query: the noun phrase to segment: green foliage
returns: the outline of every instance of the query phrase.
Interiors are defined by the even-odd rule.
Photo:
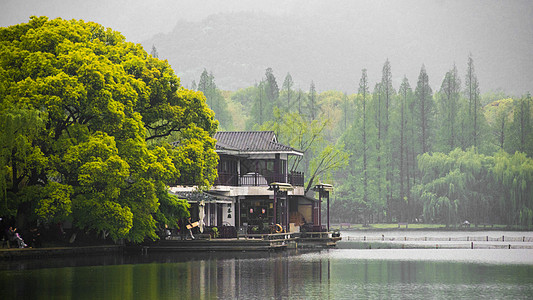
[[[491,170],[495,181],[495,197],[498,202],[497,206],[502,213],[502,220],[508,224],[519,225],[532,225],[531,211],[533,208],[533,160],[524,153],[517,152],[513,155],[500,151],[494,155],[494,164]]]
[[[190,127],[182,131],[177,142],[178,144],[172,151],[174,162],[180,171],[180,178],[187,178],[188,181],[182,181],[189,184],[196,184],[203,188],[207,188],[213,183],[217,176],[216,168],[214,168],[218,163],[218,156],[215,150],[215,145],[216,141],[205,131],[191,124]]]
[[[72,186],[54,182],[50,182],[49,184],[42,188],[35,186],[32,187],[42,189],[40,195],[35,195],[39,200],[35,212],[39,219],[40,219],[47,223],[55,223],[69,218],[72,212],[72,203],[71,196],[73,192]]]
[[[23,216],[48,222],[71,220],[79,229],[92,230],[114,239],[125,238],[132,241],[141,241],[145,238],[156,238],[155,232],[158,222],[173,224],[174,220],[187,214],[187,204],[167,195],[167,183],[186,182],[207,186],[215,180],[217,161],[212,136],[217,129],[218,124],[202,93],[184,89],[168,63],[146,53],[141,46],[126,42],[122,35],[95,23],[75,20],[49,19],[45,17],[32,17],[28,23],[0,29],[0,137],[2,144],[0,151],[0,185],[2,189],[0,206],[6,214]],[[174,149],[164,140],[176,135],[181,137],[179,147]]]
[[[220,122],[222,128],[228,130],[232,129],[232,117],[229,113],[227,103],[221,92],[217,87],[212,73],[208,74],[205,68],[201,75],[198,85],[198,91],[201,91],[205,95],[208,106],[213,110],[215,114],[215,118]]]

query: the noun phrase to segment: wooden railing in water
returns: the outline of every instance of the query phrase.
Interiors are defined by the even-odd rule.
[[[471,236],[449,237],[412,237],[384,236],[384,235],[380,237],[376,236],[344,236],[342,240],[349,241],[463,241],[470,242],[474,241],[483,242],[533,242],[533,237],[528,237],[524,236],[520,237],[502,236],[495,237],[485,236]]]

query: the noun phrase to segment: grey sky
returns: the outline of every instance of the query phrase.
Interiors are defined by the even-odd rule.
[[[201,19],[213,13],[239,11],[264,11],[275,14],[292,11],[295,6],[302,1],[288,1],[276,0],[262,1],[230,0],[224,1],[216,0],[95,0],[0,0],[0,26],[4,27],[28,21],[30,15],[45,16],[52,18],[60,17],[64,19],[82,19],[86,21],[93,21],[123,33],[128,41],[139,42],[157,33],[171,31],[178,20],[183,19],[190,21]],[[308,1],[312,3],[317,1]]]
[[[45,15],[50,18],[79,19],[96,22],[123,33],[128,41],[139,43],[148,40],[155,34],[171,32],[179,20],[199,22],[210,15],[220,12],[261,11],[288,18],[316,18],[322,26],[331,26],[330,33],[339,35],[338,45],[331,45],[332,37],[318,37],[314,44],[319,46],[322,39],[330,44],[323,47],[323,56],[330,59],[330,69],[350,76],[350,82],[339,86],[327,85],[325,80],[313,76],[319,90],[331,88],[346,89],[347,84],[354,87],[362,68],[369,68],[370,80],[379,81],[380,68],[387,57],[391,62],[396,86],[405,73],[414,86],[421,64],[425,63],[433,88],[438,87],[445,73],[455,62],[463,78],[468,52],[473,54],[482,92],[503,88],[511,93],[520,94],[533,90],[533,1],[528,0],[512,1],[481,0],[455,1],[446,0],[402,1],[364,0],[359,1],[341,0],[324,1],[320,0],[176,0],[131,1],[119,0],[74,1],[60,0],[0,0],[0,27],[8,26],[28,21],[30,15]],[[289,71],[296,78],[301,70],[285,70],[271,62],[278,77],[282,77]],[[348,45],[353,49],[344,49],[336,56],[330,50]],[[209,70],[217,70],[215,66],[203,65]],[[307,84],[311,79],[300,76]],[[250,80],[260,80],[261,73],[256,78]],[[216,77],[225,75],[215,73]],[[350,69],[343,65],[350,64]]]

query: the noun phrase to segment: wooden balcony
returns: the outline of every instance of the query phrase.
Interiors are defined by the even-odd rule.
[[[269,176],[264,176],[258,173],[252,173],[243,174],[242,175],[233,173],[219,173],[218,177],[215,181],[215,185],[238,186],[267,186],[273,182],[285,183],[289,183],[294,186],[304,186],[304,174],[301,172],[292,172],[289,174],[273,174]]]

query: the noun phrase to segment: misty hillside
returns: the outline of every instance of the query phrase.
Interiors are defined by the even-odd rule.
[[[501,7],[496,15],[494,7],[476,7],[475,3],[460,11],[460,4],[408,9],[384,9],[380,15],[363,7],[352,7],[346,10],[338,9],[324,12],[320,17],[293,14],[275,15],[259,12],[220,13],[195,22],[179,21],[170,33],[157,35],[142,44],[148,52],[154,44],[161,59],[167,59],[186,87],[190,87],[193,80],[197,82],[204,68],[213,73],[219,89],[234,90],[252,85],[262,79],[266,68],[272,67],[280,85],[287,72],[291,73],[297,87],[307,90],[312,79],[319,91],[332,89],[354,93],[361,69],[367,68],[370,82],[378,82],[384,61],[388,58],[391,62],[394,87],[398,87],[404,74],[414,83],[421,67],[425,63],[431,86],[438,88],[446,72],[455,63],[463,79],[468,55],[472,52],[482,93],[503,88],[507,93],[522,94],[531,89],[533,78],[533,61],[529,59],[530,47],[533,43],[533,20],[526,24],[515,23],[510,16],[522,7]],[[477,11],[475,17],[469,14],[473,9]]]

